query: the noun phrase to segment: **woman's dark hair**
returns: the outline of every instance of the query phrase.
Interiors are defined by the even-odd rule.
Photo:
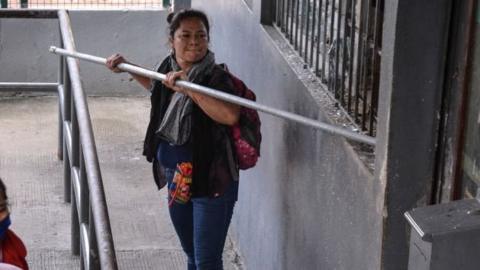
[[[6,187],[4,183],[0,177],[0,206],[2,206],[4,200],[6,202],[8,199],[6,192]]]
[[[169,23],[169,28],[168,26],[170,38],[171,37],[172,39],[174,36],[175,31],[179,28],[182,21],[186,19],[193,18],[197,18],[201,20],[205,27],[207,31],[207,35],[209,40],[209,22],[207,17],[205,13],[201,11],[193,9],[183,9],[176,13],[170,13],[167,18],[167,22]]]

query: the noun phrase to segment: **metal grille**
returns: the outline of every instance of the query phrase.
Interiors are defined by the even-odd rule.
[[[53,9],[112,9],[135,8],[141,9],[144,8],[162,8],[170,5],[170,0],[0,0],[1,8],[10,8],[14,9],[21,8],[30,8]]]
[[[364,131],[373,136],[376,134],[380,61],[382,41],[381,37],[383,20],[384,0],[276,0],[275,24],[303,59],[309,68],[318,76],[335,98],[340,106],[348,112],[354,122]]]

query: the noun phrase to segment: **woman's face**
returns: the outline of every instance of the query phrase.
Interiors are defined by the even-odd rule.
[[[176,60],[182,69],[188,69],[196,62],[200,61],[206,54],[208,50],[209,39],[206,27],[199,18],[192,17],[182,20],[178,29],[175,31],[173,39],[171,37],[170,42],[173,49],[174,49]]]

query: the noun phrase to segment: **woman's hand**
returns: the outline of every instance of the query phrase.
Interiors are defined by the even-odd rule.
[[[107,58],[106,65],[109,69],[116,73],[120,73],[125,71],[120,70],[117,66],[122,63],[128,63],[125,58],[121,55],[117,53],[118,54],[111,55],[111,56]]]
[[[126,63],[132,65],[134,65],[128,62],[127,62],[125,58],[121,55],[117,53],[108,57],[105,64],[107,68],[116,73],[121,73],[125,71],[120,70],[117,66],[122,63]],[[151,89],[152,81],[151,79],[142,75],[134,74],[129,72],[132,77],[138,82],[146,89],[149,90]]]
[[[176,71],[178,72],[173,71],[166,74],[166,79],[163,81],[162,82],[165,86],[177,92],[179,92],[187,94],[187,89],[183,88],[185,87],[178,86],[176,85],[176,81],[179,79],[184,80],[188,80],[185,71]]]
[[[227,125],[233,125],[238,122],[239,117],[240,113],[240,106],[217,99],[204,94],[189,90],[183,87],[174,85],[178,79],[184,80],[188,80],[185,71],[179,71],[175,72],[173,71],[166,74],[166,79],[162,83],[167,87],[177,92],[183,93],[189,96],[210,118],[219,123]]]

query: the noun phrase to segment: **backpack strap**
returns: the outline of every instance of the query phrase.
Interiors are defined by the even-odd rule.
[[[237,92],[236,93],[237,96],[251,100],[255,101],[254,93],[253,96],[253,100],[251,94],[248,93],[251,92],[242,80],[237,77],[230,72],[228,68],[227,64],[223,63],[217,65],[228,74],[233,83],[234,87]]]

